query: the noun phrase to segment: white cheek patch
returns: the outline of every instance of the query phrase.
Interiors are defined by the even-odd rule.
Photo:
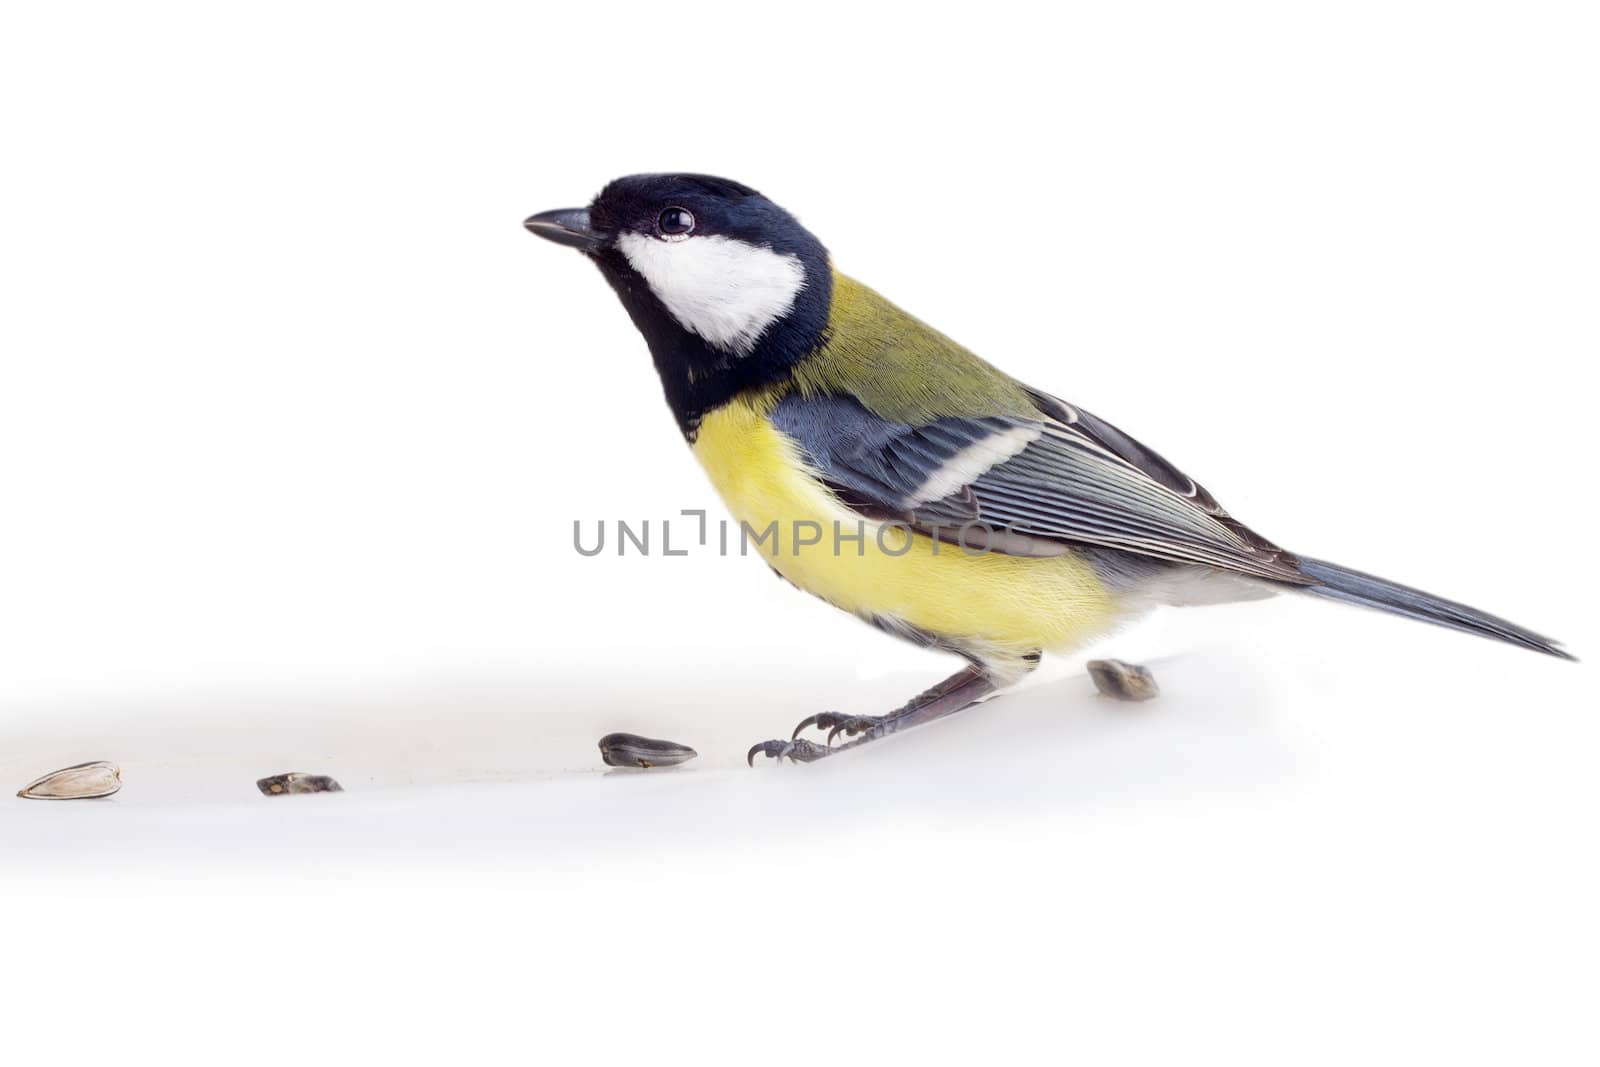
[[[805,269],[799,258],[719,235],[694,236],[678,241],[663,241],[635,233],[624,233],[617,239],[617,247],[679,323],[720,350],[741,356],[749,354],[765,330],[789,311],[805,285]]]

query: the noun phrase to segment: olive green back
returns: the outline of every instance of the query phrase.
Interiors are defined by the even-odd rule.
[[[829,319],[824,345],[793,368],[793,381],[804,395],[852,395],[879,417],[919,426],[940,417],[977,417],[999,415],[1037,417],[1037,411],[1023,386],[941,333],[902,310],[866,286],[835,271]]]

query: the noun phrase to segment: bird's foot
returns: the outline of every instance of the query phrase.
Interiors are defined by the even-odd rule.
[[[840,732],[852,738],[862,734],[884,732],[891,716],[848,715],[837,712],[825,712],[804,718],[795,728],[791,736],[797,740],[802,731],[810,727],[828,731],[827,744],[831,747]]]
[[[753,767],[756,754],[762,754],[780,762],[786,757],[792,762],[809,763],[831,754],[832,749],[807,740],[792,740],[770,740],[753,745],[747,754],[747,763]]]

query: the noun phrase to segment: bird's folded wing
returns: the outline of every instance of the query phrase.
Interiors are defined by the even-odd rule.
[[[1278,581],[1307,584],[1293,557],[1232,519],[1203,488],[1151,451],[1103,421],[1047,395],[1033,393],[1039,416],[948,417],[911,426],[882,418],[848,397],[789,394],[772,411],[773,424],[796,442],[805,459],[846,504],[874,518],[899,520],[948,540],[1010,554],[1043,555],[1073,545],[1101,546],[1168,560],[1212,566]]]

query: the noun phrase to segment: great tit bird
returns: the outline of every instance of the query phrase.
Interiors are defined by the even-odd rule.
[[[801,721],[790,739],[762,742],[749,753],[808,762],[961,710],[1020,680],[1049,651],[1072,650],[1157,604],[1190,605],[1253,599],[1286,590],[1387,611],[1566,658],[1556,642],[1475,608],[1280,548],[1233,518],[1205,489],[1155,452],[1086,410],[1020,383],[835,268],[821,242],[775,202],[736,181],[696,174],[644,174],[615,179],[585,208],[543,212],[524,222],[534,234],[577,249],[598,266],[646,341],[681,433],[742,528],[776,536],[760,543],[769,564],[790,582],[892,634],[964,657],[968,666],[885,716],[818,714]],[[830,731],[824,745],[799,737],[808,726]]]

